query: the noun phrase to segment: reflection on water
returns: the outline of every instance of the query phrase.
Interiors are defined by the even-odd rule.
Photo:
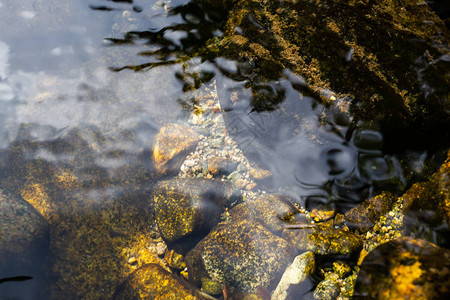
[[[252,163],[273,175],[260,185],[267,191],[288,194],[296,203],[310,210],[325,204],[342,213],[363,200],[387,190],[399,196],[415,182],[422,180],[435,171],[442,158],[422,146],[413,151],[400,145],[386,146],[380,124],[363,120],[351,113],[353,100],[328,87],[319,89],[290,69],[293,65],[274,64],[264,48],[274,37],[261,39],[261,44],[251,44],[252,50],[263,58],[258,60],[246,53],[228,49],[224,36],[230,11],[209,5],[209,1],[83,0],[18,1],[0,0],[0,164],[1,188],[13,191],[32,204],[51,226],[51,245],[44,269],[32,274],[2,274],[0,290],[7,296],[31,297],[29,293],[21,295],[22,281],[33,281],[37,275],[50,284],[32,284],[38,298],[109,298],[123,277],[134,269],[129,257],[139,257],[139,264],[159,261],[148,249],[149,237],[154,234],[148,212],[148,199],[152,185],[158,179],[151,158],[152,141],[162,124],[186,120],[206,85],[214,83],[226,124],[226,131]],[[251,15],[241,23],[245,28],[235,28],[234,44],[245,43],[241,39],[258,40],[258,32],[267,30]],[[353,48],[341,45],[333,54],[340,58],[344,47],[347,64],[353,56]],[[438,58],[421,70],[440,63]],[[103,260],[113,261],[108,266],[97,262]],[[321,33],[332,36],[332,30]],[[430,94],[443,92],[430,89]],[[351,63],[349,69],[360,67]]]

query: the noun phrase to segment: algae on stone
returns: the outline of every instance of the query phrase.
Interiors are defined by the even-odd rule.
[[[239,196],[229,183],[214,180],[196,179],[175,179],[158,182],[153,189],[153,198],[156,223],[163,239],[170,243],[197,234],[205,234],[215,225],[219,222],[221,214],[225,208],[239,201]]]

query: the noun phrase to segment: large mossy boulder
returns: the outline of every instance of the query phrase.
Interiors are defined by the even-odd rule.
[[[380,245],[367,255],[361,265],[354,289],[354,296],[359,298],[370,299],[449,299],[450,295],[450,252],[448,249],[440,248],[433,244],[422,240],[405,237]]]
[[[225,221],[219,224],[193,249],[187,255],[186,260],[188,267],[189,279],[198,286],[202,286],[206,282],[214,282],[220,287],[226,286],[232,293],[239,292],[256,292],[259,286],[270,290],[274,289],[285,269],[292,261],[296,253],[293,247],[285,240],[267,230],[262,224],[250,219],[241,219],[230,222]]]
[[[170,243],[191,238],[195,235],[204,236],[219,222],[221,213],[223,212],[226,206],[231,206],[240,200],[240,194],[234,189],[232,184],[225,182],[213,180],[195,179],[181,179],[177,178],[172,180],[162,181],[154,185],[153,192],[154,212],[157,225],[162,237],[166,242]]]

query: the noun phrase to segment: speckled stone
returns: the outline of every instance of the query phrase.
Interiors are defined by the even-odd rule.
[[[233,293],[238,292],[256,292],[258,286],[265,287],[270,290],[275,287],[286,267],[294,258],[295,250],[283,239],[273,234],[258,222],[246,219],[242,219],[231,222],[221,222],[193,249],[186,255],[186,261],[188,266],[190,281],[199,286],[201,285],[202,277],[207,277],[223,284]]]
[[[229,211],[232,220],[251,219],[258,221],[268,229],[273,232],[281,232],[293,217],[294,214],[298,213],[297,210],[287,197],[279,194],[268,194],[259,197],[253,201],[247,201],[238,205]]]
[[[5,190],[0,189],[0,277],[27,275],[26,270],[40,265],[47,254],[49,245],[49,228],[47,223],[43,217],[27,202],[21,197]]]
[[[389,193],[384,192],[379,195],[369,199],[359,204],[346,212],[344,216],[347,223],[349,227],[357,228],[359,231],[365,232],[371,228],[379,218],[381,216],[387,213],[391,209],[393,204],[397,198]]]
[[[313,299],[318,300],[333,300],[337,298],[340,292],[339,285],[339,277],[335,274],[331,274],[328,276],[326,276],[324,280],[319,283],[314,291],[313,295]]]
[[[221,214],[224,210],[225,206],[230,205],[240,200],[240,196],[229,183],[215,180],[197,179],[181,179],[177,178],[172,180],[162,181],[156,184],[153,190],[154,211],[156,222],[162,238],[167,242],[171,243],[195,233],[208,232],[212,227],[218,223]]]
[[[116,290],[113,297],[114,300],[147,299],[174,299],[172,300],[181,299],[192,300],[203,299],[195,289],[189,286],[157,264],[147,264],[134,271]]]
[[[324,228],[319,226],[312,228],[290,229],[283,230],[282,237],[290,242],[300,251],[312,251],[317,254],[325,255],[332,254],[349,254],[359,249],[362,245],[362,239],[357,235],[345,230],[328,227]]]
[[[354,290],[354,296],[366,299],[450,299],[450,250],[438,247],[431,243],[422,240],[405,237],[388,242],[377,247],[366,256],[360,267],[360,271],[357,278]]]

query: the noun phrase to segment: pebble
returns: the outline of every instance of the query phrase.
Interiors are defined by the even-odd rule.
[[[195,165],[195,161],[190,159],[189,160],[185,160],[184,165],[188,167],[193,167]]]
[[[156,251],[159,256],[163,256],[167,248],[166,244],[162,242],[159,242],[156,247]]]

